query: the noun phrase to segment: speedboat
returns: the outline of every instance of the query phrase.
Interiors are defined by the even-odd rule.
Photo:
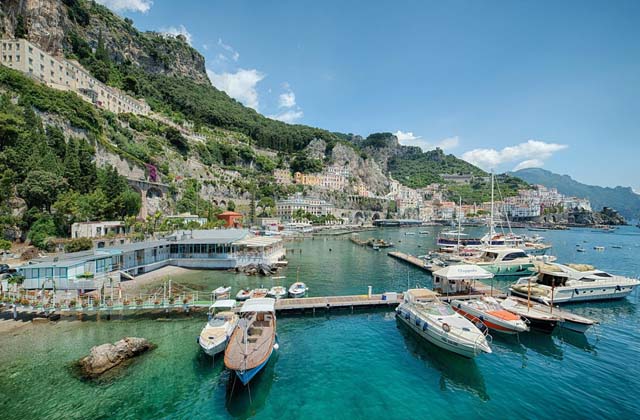
[[[533,307],[525,301],[512,297],[508,297],[501,300],[496,299],[500,304],[501,307],[506,310],[522,317],[527,322],[531,328],[547,334],[551,334],[560,321],[561,319],[557,316]]]
[[[267,294],[268,297],[272,297],[276,299],[278,299],[283,298],[287,296],[287,290],[285,287],[281,286],[275,286],[271,288]]]
[[[506,334],[515,334],[521,332],[529,331],[529,327],[523,319],[519,316],[502,308],[498,302],[492,297],[483,297],[479,299],[461,300],[453,300],[450,305],[454,310],[464,316],[471,321],[475,323],[484,323],[489,329]]]
[[[410,289],[405,294],[404,302],[399,305],[396,310],[396,317],[410,327],[416,334],[435,345],[441,348],[468,358],[472,358],[482,353],[491,353],[492,351],[489,345],[486,327],[480,323],[484,332],[470,321],[453,310],[451,306],[439,300],[436,293],[428,289]]]
[[[249,383],[264,367],[277,347],[276,330],[275,299],[270,298],[248,299],[243,305],[240,311],[240,319],[232,334],[225,352],[224,361],[226,367],[234,372],[244,386]]]
[[[231,287],[227,286],[221,286],[212,291],[212,294],[217,301],[217,299],[228,298],[229,294],[231,290]]]
[[[198,338],[198,343],[207,355],[213,356],[225,350],[228,340],[237,324],[239,317],[234,313],[228,310],[217,312],[217,310],[224,309],[230,309],[234,307],[236,302],[233,300],[219,300],[210,306],[209,315],[209,319],[202,330]]]
[[[245,301],[251,297],[251,291],[248,289],[244,288],[244,289],[239,290],[237,294],[236,295],[236,300],[239,301]]]
[[[268,289],[264,288],[256,288],[250,292],[251,294],[251,299],[265,298],[268,295],[269,291]]]
[[[586,264],[568,264],[549,263],[545,264],[537,264],[535,268],[537,273],[532,276],[520,279],[510,287],[511,294],[526,297],[530,295],[531,299],[539,301],[548,305],[597,300],[621,299],[629,295],[640,284],[640,280],[611,274]]]
[[[304,297],[308,289],[307,289],[306,285],[302,282],[294,282],[290,287],[288,291],[291,298],[300,298]]]

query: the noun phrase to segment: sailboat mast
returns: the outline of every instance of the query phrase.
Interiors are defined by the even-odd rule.
[[[457,250],[459,256],[460,254],[460,246],[461,226],[461,216],[462,212],[461,201],[461,195],[459,198],[458,221],[458,226],[457,245]]]
[[[492,239],[493,241],[494,231],[494,174],[492,170],[491,175],[491,207],[490,232],[489,245],[491,245]]]

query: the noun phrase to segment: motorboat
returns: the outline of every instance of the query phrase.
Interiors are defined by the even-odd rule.
[[[504,299],[496,299],[500,304],[501,307],[506,310],[522,317],[529,324],[530,328],[549,334],[551,334],[561,320],[559,317],[546,311],[544,311],[537,309],[525,301],[512,297],[508,297]]]
[[[531,289],[530,298],[539,301],[548,305],[597,300],[620,299],[629,295],[640,284],[640,280],[608,273],[586,264],[569,264],[548,263],[535,265],[536,274],[529,276],[520,279],[510,287],[511,294],[527,297]]]
[[[424,230],[420,230],[419,233],[419,234],[424,235],[425,235],[429,234],[429,231]]]
[[[245,288],[242,289],[237,292],[236,296],[236,300],[239,301],[245,301],[251,297],[251,292],[249,289]]]
[[[492,351],[489,345],[490,336],[487,335],[487,329],[482,325],[484,332],[466,318],[456,312],[446,303],[439,300],[437,293],[428,289],[410,289],[404,295],[404,301],[396,308],[396,315],[398,319],[407,325],[418,335],[424,339],[441,348],[468,358],[472,358],[483,353],[491,353]]]
[[[270,297],[277,299],[283,298],[287,296],[287,290],[285,287],[281,286],[274,286],[268,291],[267,296]]]
[[[234,372],[244,386],[248,384],[265,366],[277,347],[276,330],[275,299],[269,298],[252,299],[246,301],[240,310],[240,319],[230,338],[225,352],[224,361],[226,367]]]
[[[405,232],[405,236],[410,235],[414,235],[417,233],[413,232]]]
[[[524,250],[516,248],[494,247],[483,247],[480,255],[476,257],[471,257],[463,259],[462,263],[467,264],[475,264],[491,272],[497,277],[522,277],[527,276],[531,273],[529,269],[534,267],[534,261],[553,261],[555,258],[548,256],[542,256],[536,257],[527,255]]]
[[[570,330],[575,332],[582,333],[586,332],[590,327],[598,323],[598,321],[582,316],[576,314],[572,312],[553,306],[544,305],[540,303],[527,301],[527,299],[516,297],[512,297],[512,298],[537,310],[543,312],[545,312],[560,318],[559,327]]]
[[[236,300],[217,300],[209,309],[209,318],[198,338],[198,343],[207,355],[213,356],[225,350],[228,340],[237,324],[239,319],[238,315],[230,310],[236,306]]]
[[[212,294],[214,298],[214,300],[228,298],[231,290],[231,287],[227,286],[221,286],[212,291]]]
[[[479,299],[459,300],[453,300],[450,305],[454,310],[464,316],[471,321],[477,324],[478,322],[483,323],[491,330],[506,334],[514,334],[529,331],[529,327],[525,321],[518,315],[503,309],[497,300],[492,297],[483,297]]]
[[[306,285],[302,282],[294,282],[290,287],[288,291],[290,297],[293,298],[300,298],[304,297],[308,289],[307,289]]]
[[[269,290],[265,288],[256,288],[251,291],[251,299],[253,299],[264,298],[268,296]]]
[[[605,249],[605,247],[603,246],[594,246],[594,248],[593,246],[594,250],[599,251],[604,251]]]

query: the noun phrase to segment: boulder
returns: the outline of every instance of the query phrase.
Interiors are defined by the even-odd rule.
[[[103,344],[92,348],[89,355],[81,359],[79,363],[83,376],[91,378],[96,377],[132,358],[156,347],[152,343],[143,338],[133,337],[125,337],[125,338],[113,344],[109,343]]]

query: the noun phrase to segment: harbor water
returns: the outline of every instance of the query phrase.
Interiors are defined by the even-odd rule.
[[[550,336],[533,332],[509,337],[494,336],[492,353],[469,361],[422,341],[397,322],[392,311],[318,313],[314,316],[280,316],[277,325],[280,347],[264,371],[244,390],[230,380],[221,358],[212,359],[201,352],[195,339],[207,318],[203,315],[173,315],[160,320],[155,317],[115,317],[109,321],[61,321],[55,324],[34,324],[0,335],[0,412],[3,419],[39,419],[107,418],[128,419],[187,418],[373,419],[408,418],[635,418],[640,411],[640,319],[638,291],[622,301],[578,304],[566,308],[601,322],[585,335],[559,330]],[[374,292],[399,291],[416,285],[431,286],[431,276],[387,256],[385,250],[377,251],[350,243],[347,237],[317,237],[287,244],[289,265],[284,271],[286,287],[298,278],[309,286],[311,296],[365,294],[369,285]],[[582,229],[538,232],[555,246],[550,252],[562,262],[589,263],[612,273],[639,276],[640,228],[624,227],[611,234]],[[116,341],[126,336],[146,337],[158,348],[134,360],[131,365],[97,381],[80,380],[74,370],[74,361],[87,354],[92,346]],[[395,243],[395,250],[420,255],[433,248],[439,227],[401,229],[392,228],[360,233],[361,238],[377,237]],[[193,289],[208,291],[223,285],[232,285],[234,294],[240,287],[272,286],[272,279],[225,272],[191,272],[172,281]],[[595,251],[593,246],[605,246],[604,251]],[[429,235],[417,233],[426,229]]]

